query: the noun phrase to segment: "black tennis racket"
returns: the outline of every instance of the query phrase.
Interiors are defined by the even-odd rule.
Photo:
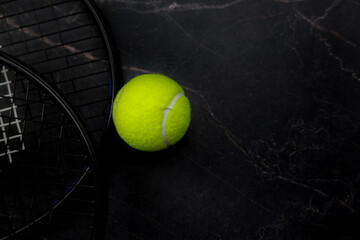
[[[81,120],[75,112],[56,90],[39,75],[17,60],[0,52],[0,170],[0,239],[100,239],[103,234],[104,199],[100,174],[97,171],[97,159],[91,138]]]
[[[80,114],[96,143],[100,143],[109,124],[111,114],[111,104],[117,89],[116,85],[117,71],[116,63],[112,48],[111,42],[100,15],[92,1],[86,0],[0,0],[0,42],[1,50],[19,59],[44,76]]]

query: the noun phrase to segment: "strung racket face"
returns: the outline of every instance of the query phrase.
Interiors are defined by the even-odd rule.
[[[0,42],[1,50],[19,59],[44,76],[79,112],[96,142],[100,141],[108,125],[110,117],[110,108],[116,88],[114,85],[116,77],[116,68],[109,38],[92,1],[68,0],[0,0]]]
[[[59,94],[40,77],[20,63],[0,53],[0,197],[0,239],[92,239],[97,230],[97,221],[96,217],[100,215],[101,201],[99,178],[95,171],[96,167],[96,159],[92,144],[84,126],[74,112]]]

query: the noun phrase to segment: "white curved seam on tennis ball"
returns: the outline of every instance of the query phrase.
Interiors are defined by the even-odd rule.
[[[115,105],[114,114],[114,118],[116,116],[117,106],[118,106],[118,102],[122,93],[123,89],[121,89],[120,92],[115,100]]]
[[[170,111],[173,107],[177,101],[180,97],[185,96],[184,93],[181,92],[174,96],[174,97],[170,103],[164,110],[164,115],[162,125],[162,134],[164,142],[167,146],[168,146],[172,145],[167,141],[166,130],[166,123],[168,116],[168,115]]]

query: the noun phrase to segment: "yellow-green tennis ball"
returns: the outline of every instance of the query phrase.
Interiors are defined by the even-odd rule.
[[[158,74],[143,74],[132,79],[121,88],[116,97],[114,102],[112,115],[114,124],[119,135],[127,144],[136,149],[144,151],[157,151],[162,150],[178,142],[184,135],[189,127],[191,110],[189,101],[180,85],[173,80],[165,76]]]

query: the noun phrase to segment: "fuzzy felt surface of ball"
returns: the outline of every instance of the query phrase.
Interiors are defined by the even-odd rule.
[[[134,148],[139,150],[152,152],[162,150],[177,143],[185,134],[189,126],[191,117],[191,112],[190,103],[182,87],[175,81],[161,74],[143,74],[132,79],[123,86],[117,94],[113,104],[112,118],[119,136],[129,145]]]

